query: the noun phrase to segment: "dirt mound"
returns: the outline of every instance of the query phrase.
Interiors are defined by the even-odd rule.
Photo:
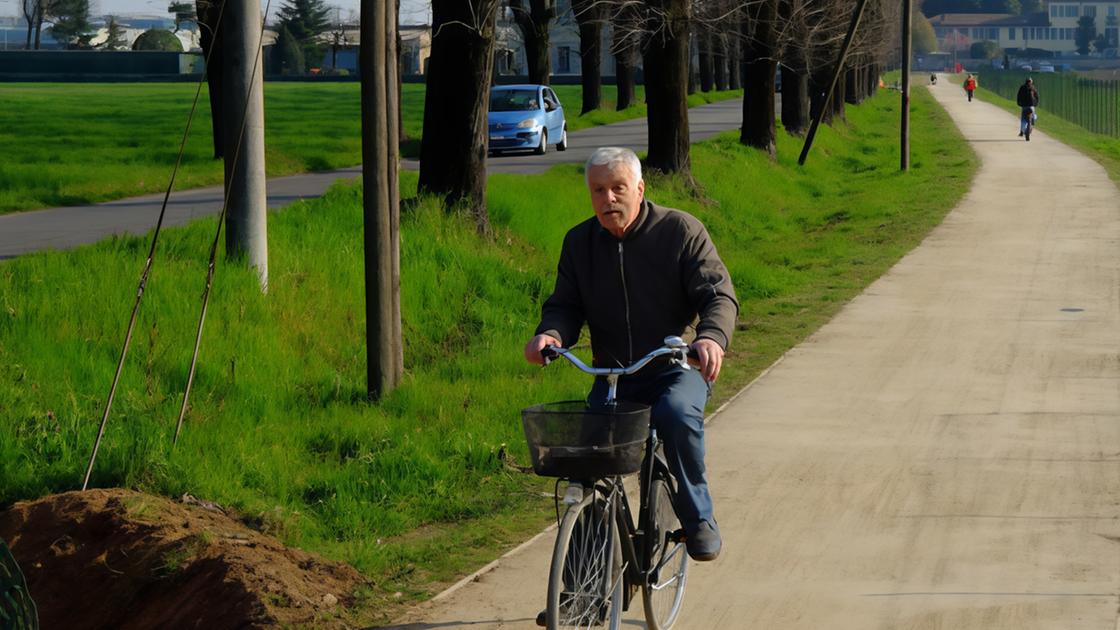
[[[350,627],[344,619],[353,591],[367,582],[353,568],[285,547],[275,539],[252,530],[222,512],[219,507],[184,496],[186,503],[120,489],[65,493],[15,505],[0,514],[0,538],[6,539],[26,576],[43,628],[204,628],[214,630],[282,625],[327,628]]]

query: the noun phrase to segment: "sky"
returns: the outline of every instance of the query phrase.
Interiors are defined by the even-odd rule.
[[[166,9],[171,0],[90,0],[95,9],[94,15],[119,15],[136,14],[168,16]],[[428,23],[430,19],[430,3],[426,0],[401,0],[401,23],[408,24]],[[340,8],[344,20],[352,10],[357,15],[361,0],[323,0],[328,6]],[[19,16],[21,0],[0,0],[0,16]],[[276,10],[283,4],[283,0],[272,0],[269,14],[275,14]],[[262,10],[266,3],[262,1]],[[95,8],[99,5],[100,9]]]

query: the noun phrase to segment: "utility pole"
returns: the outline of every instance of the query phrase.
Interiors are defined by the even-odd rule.
[[[912,36],[912,22],[913,0],[903,0],[902,49],[902,71],[900,138],[900,170],[908,171],[910,162],[909,137],[911,78]]]
[[[399,298],[399,143],[397,67],[397,4],[381,0],[361,0],[359,69],[361,81],[362,157],[367,349],[367,395],[372,400],[379,399],[398,385],[403,375],[403,353]]]
[[[226,237],[226,253],[230,258],[243,258],[257,270],[262,290],[267,292],[268,280],[267,222],[261,44],[262,25],[260,4],[254,0],[226,0],[223,51],[225,159],[225,182],[227,194]]]

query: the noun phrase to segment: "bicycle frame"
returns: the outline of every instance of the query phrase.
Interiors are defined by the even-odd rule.
[[[646,444],[646,448],[639,473],[639,502],[636,520],[621,476],[588,480],[568,479],[569,489],[577,484],[585,491],[599,492],[611,504],[620,537],[623,565],[622,579],[624,583],[622,608],[628,611],[636,588],[648,585],[660,567],[654,566],[649,554],[654,542],[646,538],[650,534],[649,519],[649,491],[656,470],[661,469],[668,478],[672,479],[668,466],[658,449],[661,443],[651,419]],[[607,406],[617,404],[617,388],[619,376],[635,374],[658,357],[671,355],[674,362],[688,368],[688,346],[681,338],[673,336],[665,339],[664,346],[653,351],[629,367],[619,368],[595,368],[588,366],[566,349],[548,346],[544,355],[547,363],[554,356],[563,356],[583,372],[606,378],[608,383]],[[567,502],[567,491],[563,498],[557,493],[557,509],[562,500]]]

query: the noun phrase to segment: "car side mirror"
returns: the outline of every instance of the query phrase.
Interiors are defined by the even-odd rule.
[[[549,101],[545,101],[545,111],[547,112],[551,112],[555,110],[556,109],[556,105]]]

